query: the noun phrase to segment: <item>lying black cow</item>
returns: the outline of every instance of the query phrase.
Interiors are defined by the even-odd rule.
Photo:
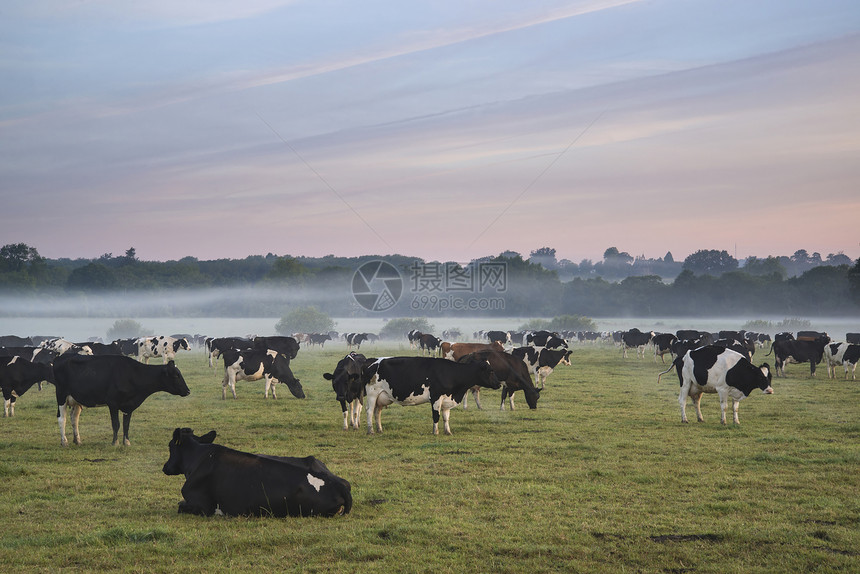
[[[146,398],[155,393],[161,391],[180,396],[187,396],[191,393],[182,375],[172,360],[165,365],[145,365],[129,357],[118,355],[92,356],[76,355],[62,355],[54,362],[54,381],[58,408],[57,413],[62,446],[67,446],[68,442],[65,433],[66,413],[69,406],[72,410],[74,444],[81,444],[78,424],[82,407],[108,406],[110,413],[113,431],[113,444],[118,445],[119,412],[123,412],[123,443],[129,445],[129,425],[132,412],[142,404]]]
[[[53,370],[50,364],[36,363],[29,361],[18,356],[0,356],[0,385],[4,400],[4,417],[14,416],[15,401],[35,384],[45,381],[54,383]]]
[[[350,423],[354,429],[358,429],[360,422],[360,415],[362,408],[361,402],[364,397],[364,386],[361,381],[362,368],[369,361],[373,362],[377,359],[368,359],[362,354],[351,352],[338,362],[333,373],[324,373],[323,378],[332,381],[332,387],[342,408],[343,416],[343,430],[347,430]]]
[[[218,512],[232,516],[246,515],[282,517],[289,516],[331,516],[349,513],[352,505],[351,488],[349,482],[331,473],[325,465],[310,455],[304,458],[255,455],[212,444],[217,432],[212,431],[201,437],[195,436],[190,428],[176,428],[169,444],[170,455],[162,470],[167,475],[185,475],[186,480],[181,490],[184,500],[179,503],[178,512],[209,516]]]

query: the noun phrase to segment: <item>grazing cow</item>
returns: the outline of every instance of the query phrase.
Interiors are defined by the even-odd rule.
[[[422,334],[419,338],[419,348],[422,355],[427,352],[429,356],[435,356],[439,353],[440,345],[443,342],[438,338],[431,334]]]
[[[448,435],[452,434],[449,425],[450,410],[462,401],[468,389],[475,385],[498,389],[502,385],[487,362],[482,361],[452,362],[444,359],[419,357],[395,357],[378,359],[372,363],[368,363],[363,370],[362,381],[366,390],[366,405],[369,435],[374,433],[374,417],[377,430],[382,433],[381,410],[392,403],[409,406],[430,402],[432,407],[434,435],[438,434],[440,412],[444,423],[444,432]]]
[[[35,384],[45,381],[53,383],[54,379],[52,366],[49,364],[35,363],[17,356],[2,355],[0,359],[0,385],[4,400],[4,417],[14,416],[15,401]]]
[[[148,364],[149,358],[161,356],[164,364],[171,360],[175,360],[176,353],[180,350],[189,350],[189,346],[187,340],[183,339],[176,339],[172,337],[163,336],[143,337],[138,339],[138,361]]]
[[[512,349],[511,354],[523,361],[535,378],[535,385],[539,384],[541,389],[544,389],[545,381],[559,363],[570,365],[571,350],[556,350],[543,348],[539,349],[534,347],[525,346]]]
[[[655,334],[653,331],[645,333],[641,332],[636,328],[634,328],[622,333],[621,338],[623,353],[623,357],[627,359],[627,349],[637,349],[637,357],[644,358],[644,350],[646,345],[650,343]]]
[[[849,344],[842,356],[842,361],[845,371],[845,378],[847,381],[849,369],[850,368],[852,375],[852,380],[856,380],[856,366],[859,359],[860,361],[860,345],[856,344]]]
[[[355,346],[356,350],[360,349],[361,343],[368,339],[368,335],[365,333],[345,333],[344,337],[347,343],[348,350],[350,350]]]
[[[276,399],[276,383],[285,383],[293,396],[300,399],[305,398],[302,387],[299,380],[295,378],[290,368],[290,360],[280,353],[274,350],[262,350],[258,349],[242,350],[229,349],[222,353],[225,367],[225,372],[222,381],[222,400],[226,399],[227,386],[231,390],[233,398],[236,399],[235,384],[237,380],[255,381],[265,378],[265,398],[268,399],[270,388],[274,399]]]
[[[534,387],[528,368],[521,359],[503,351],[493,350],[482,350],[461,358],[461,361],[481,360],[488,362],[496,376],[502,383],[502,395],[500,409],[504,411],[505,399],[509,397],[510,409],[514,411],[514,393],[519,390],[523,390],[529,409],[536,409],[537,403],[540,396],[540,390]],[[477,407],[481,409],[479,398],[479,385],[470,389],[474,396]],[[466,398],[464,394],[463,403],[465,408]]]
[[[407,335],[410,345],[410,349],[416,349],[419,341],[420,337],[423,333],[416,329],[408,331]]]
[[[119,412],[123,412],[123,444],[129,445],[129,426],[132,413],[152,394],[161,391],[180,396],[188,396],[190,392],[181,373],[172,360],[160,366],[142,364],[134,359],[119,355],[90,356],[74,355],[62,355],[54,362],[54,381],[58,408],[57,414],[62,446],[68,445],[65,430],[67,411],[70,407],[75,445],[81,443],[78,425],[82,407],[107,406],[110,412],[113,431],[113,444],[118,445]]]
[[[733,422],[739,425],[738,412],[739,402],[757,388],[765,394],[772,394],[773,390],[771,385],[772,377],[769,366],[766,362],[758,368],[740,353],[719,346],[706,346],[687,352],[684,356],[676,358],[672,365],[677,369],[681,388],[678,399],[683,423],[687,423],[686,408],[687,397],[692,398],[696,408],[697,420],[703,422],[700,406],[701,394],[706,393],[717,393],[720,399],[721,411],[721,424],[726,425],[726,409],[729,396],[733,401]]]
[[[814,378],[817,363],[821,362],[824,355],[824,348],[829,342],[829,338],[810,341],[804,340],[786,340],[774,341],[771,350],[766,356],[769,356],[772,352],[775,357],[775,371],[777,376],[785,376],[784,367],[785,363],[794,363],[798,364],[808,362],[810,363],[810,376]]]
[[[655,351],[654,359],[656,364],[657,356],[660,355],[661,363],[665,363],[664,358],[665,353],[672,354],[672,347],[678,340],[677,336],[671,333],[661,333],[659,334],[655,334],[652,340]]]
[[[214,360],[218,359],[224,352],[230,349],[241,350],[248,350],[254,348],[254,341],[248,338],[234,337],[224,337],[222,338],[211,338],[206,340],[205,347],[208,356],[209,366],[214,368]]]
[[[40,347],[53,351],[60,355],[67,354],[91,355],[93,353],[88,349],[83,348],[70,341],[59,338],[55,338],[53,339],[48,339],[40,343]]]
[[[479,343],[453,343],[443,342],[440,347],[442,358],[454,361],[458,361],[462,357],[472,353],[487,350],[505,351],[503,344],[497,341],[491,344]]]
[[[347,430],[350,423],[357,431],[360,423],[360,415],[362,408],[361,402],[365,393],[361,380],[362,368],[369,360],[362,354],[351,352],[338,362],[333,373],[324,373],[323,378],[332,381],[332,387],[342,408],[343,416],[343,430]]]
[[[186,480],[181,490],[184,500],[179,503],[178,512],[212,517],[218,511],[227,516],[331,516],[349,513],[352,505],[351,488],[349,482],[331,473],[325,465],[312,456],[301,458],[249,454],[212,443],[217,433],[212,431],[201,437],[195,436],[191,428],[176,428],[169,444],[169,457],[162,470],[165,475],[184,475]]]
[[[299,351],[300,347],[298,340],[293,337],[283,336],[266,336],[262,337],[253,337],[254,348],[258,350],[273,350],[285,356],[290,360],[295,359]],[[306,343],[310,343],[309,334]]]
[[[325,348],[324,347],[325,342],[331,340],[331,336],[328,334],[313,333],[315,334],[310,334],[310,338],[309,342],[311,346],[320,345],[321,348]]]

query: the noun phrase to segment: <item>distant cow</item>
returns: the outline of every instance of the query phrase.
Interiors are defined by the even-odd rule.
[[[494,350],[504,352],[504,345],[497,341],[491,344],[479,343],[451,343],[445,342],[441,343],[441,352],[442,358],[454,361],[458,360],[462,357],[472,353],[487,350]]]
[[[634,328],[622,333],[621,337],[623,353],[623,357],[627,359],[627,349],[636,349],[639,357],[644,359],[644,349],[647,344],[650,343],[655,334],[653,331],[644,333],[635,328]]]
[[[0,337],[0,347],[30,347],[35,345],[32,338],[13,335],[4,335]]]
[[[328,334],[314,333],[310,334],[310,338],[309,342],[311,346],[320,345],[320,347],[324,347],[325,342],[331,340],[331,336]]]
[[[225,372],[222,381],[222,400],[226,398],[226,392],[229,385],[233,398],[236,399],[235,384],[237,380],[257,381],[265,378],[265,398],[268,399],[270,388],[274,399],[277,399],[275,384],[284,383],[295,397],[301,399],[305,397],[300,381],[293,374],[290,368],[290,361],[286,356],[274,350],[265,350],[253,349],[240,351],[232,349],[228,349],[222,353],[225,367]]]
[[[433,416],[433,435],[438,434],[438,424],[441,413],[445,434],[451,435],[449,420],[450,410],[461,402],[467,391],[475,385],[498,389],[502,385],[489,365],[483,361],[457,363],[438,358],[412,357],[381,358],[364,366],[362,378],[366,391],[366,405],[369,435],[374,433],[374,421],[378,430],[382,432],[381,409],[394,403],[406,406],[431,403]]]
[[[715,346],[705,346],[688,352],[683,356],[675,359],[673,366],[677,369],[681,388],[678,401],[680,406],[682,422],[687,423],[686,408],[687,397],[693,398],[699,423],[703,421],[700,406],[701,394],[706,393],[718,393],[721,407],[721,423],[726,425],[726,409],[729,396],[733,401],[733,422],[739,425],[738,414],[739,401],[750,395],[753,390],[760,389],[766,394],[773,394],[771,383],[772,377],[768,363],[757,367],[741,354],[731,350]]]
[[[343,430],[347,430],[350,423],[356,431],[359,427],[362,407],[361,402],[365,394],[361,379],[362,369],[368,361],[366,355],[351,352],[338,362],[333,373],[324,373],[323,378],[332,381],[332,387],[341,406],[343,415]]]
[[[183,339],[177,339],[170,336],[163,336],[142,337],[137,340],[138,346],[138,360],[146,364],[151,357],[162,357],[164,365],[171,360],[175,360],[176,353],[180,350],[190,350],[187,340]]]
[[[183,501],[179,503],[178,512],[212,517],[217,511],[230,516],[250,515],[282,517],[291,516],[331,516],[349,513],[352,505],[351,488],[349,482],[333,474],[324,464],[313,457],[281,457],[250,454],[212,443],[216,435],[215,430],[201,437],[195,436],[190,428],[176,428],[169,444],[170,455],[162,470],[165,475],[185,475],[186,480],[182,488]]]
[[[662,363],[664,363],[664,354],[672,354],[672,345],[679,340],[677,336],[671,333],[662,333],[658,334],[655,334],[652,340],[655,351],[654,359],[656,364],[657,357],[659,354]]]
[[[56,360],[54,366],[54,381],[58,408],[57,413],[62,445],[68,445],[65,430],[67,409],[71,407],[74,439],[74,444],[81,444],[78,424],[82,407],[107,406],[110,412],[113,431],[113,444],[118,445],[119,412],[123,412],[123,443],[129,445],[129,424],[132,413],[152,394],[161,391],[180,396],[188,396],[190,392],[181,373],[172,360],[160,366],[142,364],[131,358],[119,355],[92,356],[64,355]]]
[[[504,345],[505,344],[511,341],[511,337],[510,333],[504,331],[496,330],[486,331],[485,335],[491,344],[492,343],[497,341]]]
[[[50,364],[34,363],[18,356],[11,356],[5,355],[0,357],[0,386],[4,400],[4,417],[14,416],[15,401],[35,384],[45,381],[53,383],[54,379],[52,366]]]
[[[223,337],[219,338],[210,338],[206,340],[204,344],[208,355],[209,366],[214,367],[214,360],[218,359],[224,351],[231,349],[240,350],[246,350],[254,348],[254,341],[248,338],[236,337]]]
[[[88,349],[83,348],[70,341],[59,338],[54,338],[42,341],[39,346],[55,352],[60,355],[69,354],[92,355],[92,352]]]
[[[440,345],[442,341],[438,338],[431,334],[422,334],[419,338],[419,348],[422,354],[426,351],[429,356],[435,356],[438,354]]]
[[[845,371],[845,377],[847,381],[849,368],[852,374],[852,380],[856,380],[856,368],[858,360],[860,360],[860,345],[856,344],[849,344],[842,357],[842,361]]]
[[[120,345],[114,342],[107,344],[95,341],[90,341],[88,342],[84,342],[76,343],[77,346],[89,350],[91,355],[119,355],[123,354],[121,350]]]
[[[784,367],[786,363],[794,363],[798,364],[808,362],[810,363],[810,376],[815,377],[816,364],[820,363],[824,355],[824,348],[829,343],[829,339],[820,339],[812,341],[802,340],[786,340],[774,341],[771,350],[766,356],[770,356],[771,352],[775,355],[775,371],[777,376],[785,376]]]
[[[828,373],[828,377],[832,379],[835,377],[835,367],[843,365],[843,355],[850,344],[843,342],[838,342],[834,343],[828,343],[824,348],[824,355],[823,359]]]
[[[525,344],[530,346],[554,349],[568,348],[567,342],[557,333],[546,331],[537,331],[526,335],[525,340]]]
[[[413,349],[417,348],[419,338],[423,333],[416,329],[412,329],[407,334],[407,338],[410,344],[410,348]]]
[[[360,349],[361,343],[368,339],[368,335],[365,333],[347,333],[343,335],[346,341],[348,350],[351,350],[354,346],[356,350]]]

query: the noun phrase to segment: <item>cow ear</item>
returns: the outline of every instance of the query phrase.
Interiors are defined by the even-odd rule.
[[[179,444],[181,435],[181,429],[177,427],[174,431],[173,436],[173,441],[174,441],[178,444]]]
[[[199,442],[205,444],[211,444],[214,440],[217,434],[215,430],[212,430],[207,433],[199,438]]]
[[[332,380],[333,378],[333,374],[331,373],[324,373],[323,376],[324,379],[328,380]]]

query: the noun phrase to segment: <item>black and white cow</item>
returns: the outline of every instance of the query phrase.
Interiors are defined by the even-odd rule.
[[[511,341],[511,334],[508,332],[497,330],[493,330],[489,331],[485,331],[485,335],[491,345],[494,341],[498,341],[504,345]]]
[[[190,428],[176,428],[169,444],[169,458],[162,470],[165,475],[184,475],[186,480],[181,490],[184,500],[179,503],[178,512],[207,516],[212,516],[218,512],[230,516],[322,516],[327,517],[349,513],[352,505],[351,488],[349,482],[335,475],[321,462],[314,457],[283,457],[252,454],[213,444],[216,433],[212,431],[198,438]]]
[[[842,361],[845,371],[845,378],[847,381],[849,368],[852,374],[852,380],[856,380],[856,368],[858,360],[860,360],[860,344],[849,344],[845,350],[842,357]]]
[[[771,383],[772,377],[769,366],[765,363],[758,367],[754,366],[745,356],[732,350],[716,346],[705,346],[688,352],[683,356],[675,359],[673,366],[677,369],[681,388],[678,400],[681,412],[682,422],[687,423],[686,408],[687,397],[692,398],[696,408],[697,420],[703,422],[700,406],[701,394],[706,393],[717,393],[720,399],[721,411],[721,423],[726,425],[726,409],[729,396],[733,401],[733,419],[735,424],[739,424],[738,415],[739,401],[750,395],[754,389],[759,389],[766,394],[773,394]]]
[[[323,377],[332,382],[332,387],[341,406],[343,415],[343,430],[348,430],[350,423],[355,430],[359,428],[362,406],[361,402],[365,395],[361,377],[363,367],[369,361],[365,355],[351,352],[338,362],[333,373],[324,373]]]
[[[657,356],[660,355],[661,363],[665,363],[664,359],[664,355],[668,353],[668,354],[672,355],[672,347],[678,340],[677,336],[671,333],[658,333],[660,334],[655,334],[651,341],[653,343],[655,351],[654,358],[656,364]]]
[[[441,413],[445,434],[451,435],[449,423],[450,410],[461,402],[467,391],[474,385],[497,389],[502,385],[486,361],[454,362],[445,359],[424,357],[395,357],[378,359],[365,365],[362,376],[366,394],[366,405],[369,435],[374,433],[374,421],[378,431],[382,433],[381,410],[391,404],[410,406],[429,402],[432,406],[433,422],[433,434],[438,434],[438,424]]]
[[[488,363],[497,377],[502,383],[502,393],[500,410],[504,410],[505,399],[509,397],[510,409],[514,411],[514,395],[516,391],[523,390],[529,409],[536,409],[538,400],[540,396],[540,390],[533,385],[529,370],[524,361],[506,352],[495,350],[483,350],[461,358],[460,361],[482,360]],[[470,389],[476,402],[477,408],[481,409],[479,398],[479,385]],[[463,404],[465,408],[466,398],[464,395]]]
[[[568,349],[569,347],[566,340],[558,334],[545,331],[533,332],[525,336],[526,346],[531,346],[539,348],[544,348],[552,350],[561,350]]]
[[[368,335],[365,333],[346,333],[343,335],[347,345],[347,349],[351,350],[354,346],[356,350],[360,349],[361,343],[368,339]]]
[[[828,343],[824,348],[824,363],[828,373],[829,378],[835,378],[836,367],[843,365],[843,356],[849,344],[845,342],[836,342],[834,343]]]
[[[441,339],[431,334],[423,334],[419,337],[419,341],[418,345],[422,355],[426,352],[430,356],[437,356],[440,352]]]
[[[142,337],[137,339],[138,349],[138,360],[148,365],[148,359],[154,357],[162,357],[164,365],[171,360],[175,360],[176,353],[180,350],[190,350],[187,340],[163,336]]]
[[[276,384],[284,383],[295,397],[301,399],[305,397],[300,381],[293,374],[290,367],[290,360],[280,353],[274,350],[262,350],[258,349],[242,350],[228,349],[222,353],[225,367],[225,371],[222,381],[222,400],[226,399],[228,385],[235,400],[236,398],[235,384],[237,380],[256,381],[265,378],[265,389],[264,396],[267,400],[271,389],[273,399],[277,399],[276,392]]]
[[[52,366],[48,364],[31,362],[19,356],[1,355],[0,360],[0,386],[4,400],[4,417],[14,416],[15,401],[22,396],[29,388],[44,381],[53,383],[54,379]]]
[[[850,344],[860,344],[860,333],[854,333],[848,332],[850,333],[846,333],[846,342]]]
[[[416,349],[419,341],[420,337],[423,333],[416,329],[412,329],[407,334],[407,338],[410,344],[410,349]]]
[[[68,354],[59,356],[54,364],[54,381],[58,408],[57,414],[62,446],[68,445],[65,430],[67,409],[71,408],[71,414],[75,444],[81,444],[78,424],[82,407],[107,406],[110,412],[113,431],[113,444],[118,445],[119,412],[123,412],[123,443],[129,445],[129,426],[132,413],[152,394],[161,391],[180,396],[188,396],[190,392],[182,375],[172,360],[165,365],[151,366],[143,364],[132,358],[119,355],[89,356]]]
[[[42,341],[39,346],[46,349],[56,352],[60,355],[67,354],[93,355],[89,349],[83,348],[70,341],[60,338],[55,338]]]
[[[254,337],[253,340],[255,348],[259,350],[273,350],[283,355],[290,360],[295,359],[299,351],[300,347],[298,340],[293,337],[285,336],[266,336],[262,337]],[[308,338],[307,343],[311,342]]]
[[[650,343],[655,334],[653,331],[644,333],[635,328],[629,330],[622,333],[621,338],[623,353],[623,357],[627,359],[627,349],[637,349],[637,357],[644,358],[644,354],[645,346]]]
[[[571,351],[566,349],[558,350],[526,346],[514,348],[511,352],[512,355],[523,361],[530,371],[534,376],[535,386],[540,385],[541,390],[544,388],[546,380],[559,363],[567,365],[571,365],[570,360]]]
[[[89,350],[91,355],[118,355],[123,354],[121,350],[120,345],[114,342],[107,344],[95,341],[89,341],[87,342],[82,342],[76,343],[77,346]]]
[[[222,353],[230,349],[241,350],[248,350],[254,348],[255,345],[253,340],[249,338],[237,337],[222,337],[218,338],[208,338],[205,342],[205,349],[207,353],[210,367],[214,367],[214,361],[218,359]]]
[[[786,363],[794,363],[798,364],[808,362],[810,363],[810,376],[815,377],[816,364],[820,363],[824,355],[824,350],[829,341],[829,337],[812,341],[802,340],[786,340],[774,341],[771,350],[766,356],[770,356],[771,352],[775,355],[775,372],[777,376],[785,376],[784,367]]]

